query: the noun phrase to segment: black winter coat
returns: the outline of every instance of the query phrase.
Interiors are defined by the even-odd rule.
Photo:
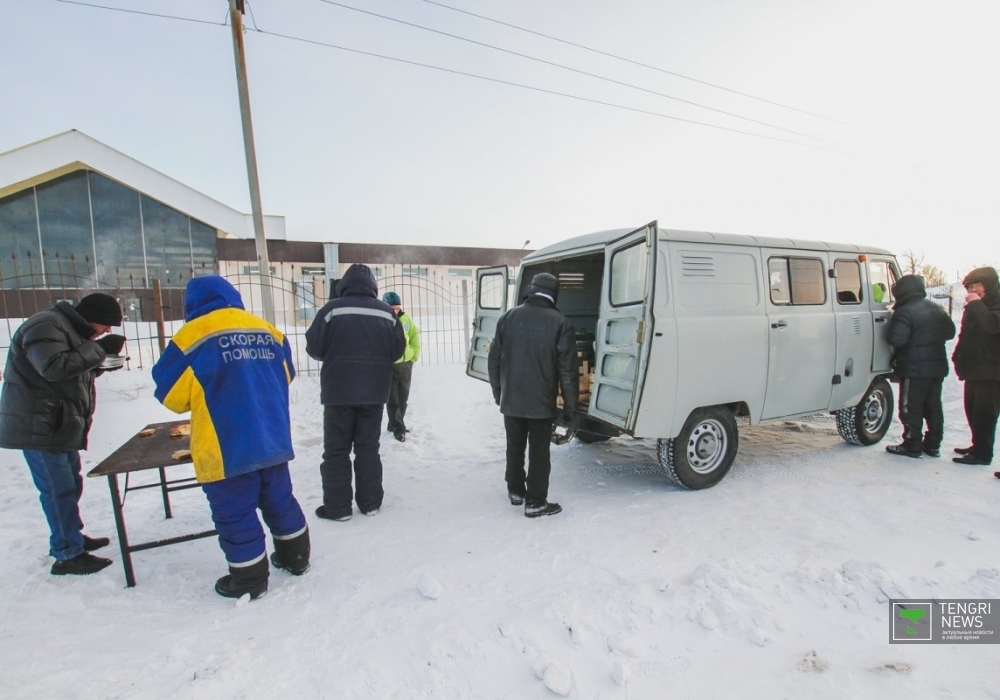
[[[963,314],[959,336],[952,358],[958,378],[962,380],[1000,380],[1000,290],[993,288],[987,290],[986,294],[981,300],[973,301],[966,305]]]
[[[579,392],[578,359],[576,354],[575,333],[572,323],[559,312],[549,300],[539,296],[532,296],[519,306],[507,312],[498,322],[488,358],[489,377],[494,396],[502,414],[514,417],[537,419],[556,417],[557,390],[561,387],[565,410],[572,413],[577,408]]]
[[[945,342],[955,337],[955,324],[942,307],[927,298],[922,279],[914,276],[905,276],[893,288],[896,302],[887,333],[887,341],[895,349],[894,368],[897,375],[904,378],[939,378],[947,376],[949,368]]]
[[[388,401],[394,362],[404,354],[406,340],[402,326],[391,307],[377,298],[377,285],[369,267],[354,264],[336,286],[337,298],[327,303],[317,314],[306,334],[306,350],[311,357],[322,362],[321,377],[321,404],[326,405],[361,405],[384,404]]]
[[[94,330],[69,302],[60,301],[51,309],[37,313],[25,321],[14,334],[9,351],[0,394],[0,447],[25,450],[69,451],[85,449],[95,407],[95,379],[100,372],[97,368],[107,356],[99,344],[89,339]]]

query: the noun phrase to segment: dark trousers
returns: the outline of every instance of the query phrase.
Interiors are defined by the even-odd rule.
[[[942,393],[943,378],[903,378],[901,384],[901,392],[899,404],[899,418],[904,427],[903,444],[906,450],[919,453],[923,448],[932,451],[939,450],[943,439],[944,417],[941,397]],[[926,432],[922,433],[925,420],[927,427]]]
[[[506,436],[506,472],[505,477],[509,492],[525,497],[529,501],[546,501],[551,468],[550,455],[550,443],[553,425],[553,418],[533,419],[513,417],[504,415],[504,421]],[[526,475],[525,468],[525,447],[528,447],[528,470]]]
[[[56,451],[24,450],[23,453],[38,491],[41,505],[50,529],[50,555],[59,560],[67,560],[84,552],[83,525],[79,510],[79,502],[84,488],[79,451]]]
[[[274,466],[214,482],[203,484],[202,488],[209,502],[214,523],[219,534],[219,542],[229,564],[238,567],[254,564],[266,555],[265,535],[257,514],[258,507],[272,535],[278,538],[287,538],[305,532],[306,524],[304,515],[292,492],[292,485],[287,461]]]
[[[387,429],[391,432],[406,432],[404,419],[411,385],[413,362],[400,362],[393,365],[393,373],[387,409],[388,423]]]
[[[989,463],[993,458],[997,424],[1000,413],[1000,380],[965,380],[964,406],[967,419],[972,435],[972,455]]]
[[[332,518],[352,514],[352,500],[356,500],[359,510],[366,513],[381,507],[384,494],[382,486],[383,468],[379,453],[383,404],[349,406],[343,405],[324,405],[324,451],[321,471],[325,510]],[[356,493],[352,492],[352,448],[354,454],[353,471]]]

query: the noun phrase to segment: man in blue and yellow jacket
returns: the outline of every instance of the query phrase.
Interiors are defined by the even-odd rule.
[[[220,595],[238,598],[248,593],[255,599],[266,593],[269,573],[264,533],[256,512],[259,507],[274,540],[273,565],[300,576],[309,566],[309,535],[304,515],[293,494],[288,463],[294,456],[291,439],[288,386],[295,374],[289,342],[276,327],[245,311],[239,291],[219,276],[201,276],[188,281],[184,306],[186,324],[179,329],[152,370],[158,400],[175,413],[191,412],[191,452],[197,478],[207,497],[230,573],[217,581],[215,588]]]

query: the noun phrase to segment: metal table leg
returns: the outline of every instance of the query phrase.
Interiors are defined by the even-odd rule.
[[[108,474],[108,481],[111,494],[113,510],[120,546],[127,587],[134,587],[136,583],[134,573],[131,556],[131,549],[129,545],[124,519],[122,501],[118,486],[117,474]]]
[[[164,506],[165,518],[169,519],[172,518],[172,513],[169,498],[169,490],[167,486],[167,479],[164,466],[158,468],[160,479],[160,484]]]

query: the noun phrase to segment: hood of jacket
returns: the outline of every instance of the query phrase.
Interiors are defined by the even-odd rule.
[[[240,293],[226,280],[220,276],[211,275],[194,277],[187,283],[184,306],[185,320],[189,322],[218,309],[229,308],[245,309]]]
[[[336,292],[338,297],[358,295],[378,298],[378,289],[376,280],[371,270],[367,265],[358,263],[351,265],[337,285]]]
[[[900,306],[916,299],[926,298],[926,292],[925,281],[923,276],[911,274],[902,276],[892,287],[892,293],[896,301],[895,306]]]

